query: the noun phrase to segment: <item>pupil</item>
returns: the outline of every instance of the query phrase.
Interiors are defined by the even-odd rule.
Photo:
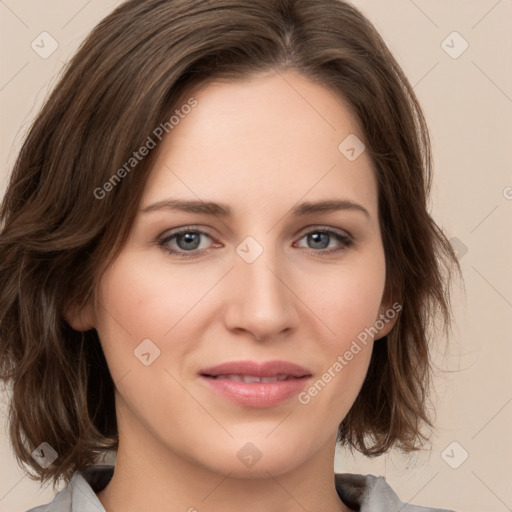
[[[196,243],[194,247],[194,237],[197,239],[198,238],[197,234],[193,233],[187,233],[178,237],[185,240],[185,247],[183,248],[189,249],[193,249],[197,248],[197,240],[196,240],[195,241]],[[192,244],[192,247],[189,245]]]
[[[319,242],[319,237],[324,237],[324,242],[328,240],[325,240],[328,238],[327,234],[323,233],[316,233],[309,236],[313,239],[313,244],[316,244],[320,243],[320,247],[314,247],[317,248],[323,248],[327,247],[328,243],[327,244],[325,243],[323,244]]]

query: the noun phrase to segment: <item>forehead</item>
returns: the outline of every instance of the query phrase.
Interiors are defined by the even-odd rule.
[[[157,159],[146,186],[142,204],[159,201],[168,195],[197,199],[214,197],[220,202],[261,208],[290,207],[301,199],[347,198],[365,203],[368,210],[376,208],[377,190],[371,161],[365,151],[352,162],[340,149],[340,144],[348,137],[364,138],[357,118],[346,101],[339,95],[295,72],[267,72],[242,81],[216,81],[203,84],[182,96],[183,105],[193,98],[198,104],[186,115],[182,115],[169,134],[160,142]]]

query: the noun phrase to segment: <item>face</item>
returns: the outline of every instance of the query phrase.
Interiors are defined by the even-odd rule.
[[[355,400],[367,372],[373,344],[391,329],[394,321],[378,322],[390,305],[382,303],[385,280],[385,261],[378,219],[378,192],[370,159],[364,151],[354,161],[355,137],[364,137],[347,104],[334,93],[294,72],[261,74],[243,82],[212,82],[191,92],[198,105],[162,141],[128,243],[102,277],[98,294],[99,306],[80,316],[97,330],[116,388],[116,403],[121,443],[133,443],[141,456],[169,454],[204,468],[242,476],[267,471],[277,475],[305,463],[323,450],[333,451],[337,428]],[[179,209],[175,200],[219,204],[231,213]],[[302,207],[328,201],[341,202],[337,210]],[[350,135],[354,152],[339,146]],[[381,328],[373,341],[367,330],[377,324]],[[241,365],[221,368],[217,365],[242,361]],[[81,320],[71,320],[77,329]]]

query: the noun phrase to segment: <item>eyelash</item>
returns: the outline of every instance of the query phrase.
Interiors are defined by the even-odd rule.
[[[195,249],[191,251],[177,251],[169,248],[168,244],[173,239],[184,234],[191,233],[204,235],[213,240],[209,234],[203,231],[189,227],[177,230],[158,240],[158,246],[169,255],[184,259],[198,257],[202,254],[210,251],[212,249]],[[323,228],[316,228],[303,234],[299,240],[310,234],[322,233],[334,236],[338,241],[342,243],[342,247],[332,249],[321,249],[317,250],[313,249],[308,250],[317,255],[327,256],[345,251],[355,243],[352,237],[347,235],[343,235],[333,230],[322,227]]]

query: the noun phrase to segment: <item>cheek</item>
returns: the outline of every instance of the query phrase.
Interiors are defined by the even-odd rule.
[[[378,318],[385,284],[385,270],[384,255],[377,250],[360,258],[354,257],[352,261],[316,276],[305,286],[302,293],[307,303],[326,327],[324,341],[331,340],[329,344],[333,350],[342,350],[367,329],[373,326]]]
[[[151,340],[160,351],[161,327],[155,319],[162,314],[165,304],[160,295],[160,288],[145,268],[123,253],[108,269],[102,277],[99,295],[99,302],[96,327],[114,382],[129,370],[137,369],[140,363],[135,357],[134,351],[145,340]],[[153,349],[153,357],[158,352]]]
[[[147,368],[136,358],[140,347],[148,347],[150,354],[150,361],[153,354],[159,354],[150,368],[173,367],[170,363],[194,348],[197,335],[197,324],[194,320],[199,314],[201,300],[209,289],[214,287],[219,278],[212,271],[191,270],[179,265],[172,266],[160,258],[152,259],[151,255],[142,257],[135,251],[122,253],[103,275],[99,292],[99,304],[96,322],[96,327],[114,382],[129,371],[136,373]],[[148,338],[155,346],[148,344]]]
[[[111,330],[128,332],[133,339],[148,338],[162,339],[191,309],[208,287],[210,279],[202,279],[178,267],[172,270],[167,266],[155,265],[148,261],[142,260],[135,255],[125,254],[114,263],[103,276],[100,294],[100,301],[103,308],[100,314],[101,327],[104,331]]]
[[[123,408],[126,414],[127,410],[143,416],[139,420],[144,421],[154,416],[159,418],[158,422],[165,423],[169,411],[162,405],[162,390],[165,390],[166,401],[179,403],[182,413],[194,405],[183,400],[181,388],[173,378],[174,372],[172,360],[182,360],[184,352],[191,349],[186,325],[190,325],[190,317],[186,315],[199,298],[199,290],[190,285],[180,269],[173,272],[141,260],[136,253],[124,252],[108,269],[102,277],[99,293],[99,306],[96,327],[110,372],[122,402],[128,404],[128,409]],[[176,343],[171,337],[176,331],[179,335]]]
[[[328,274],[323,274],[315,279],[315,286],[309,286],[308,303],[312,310],[318,313],[322,326],[321,331],[324,335],[316,337],[318,353],[322,355],[323,366],[319,370],[317,380],[306,390],[301,403],[314,403],[316,407],[337,412],[333,419],[339,422],[347,414],[361,387],[367,372],[372,353],[374,329],[379,313],[385,282],[385,261],[383,252],[376,247],[374,252],[370,251],[358,258],[354,258],[344,266],[334,269]]]
[[[335,429],[349,411],[359,392],[366,376],[372,353],[373,346],[372,329],[378,316],[384,281],[384,276],[379,272],[356,273],[339,276],[338,281],[333,280],[328,292],[311,298],[324,305],[320,316],[323,324],[328,326],[329,330],[322,328],[323,335],[316,338],[317,352],[323,364],[318,369],[315,380],[299,396],[299,403],[318,411],[330,411],[325,414],[331,428]]]

